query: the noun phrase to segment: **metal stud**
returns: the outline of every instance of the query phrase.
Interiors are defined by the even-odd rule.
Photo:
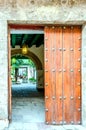
[[[55,97],[55,96],[53,96],[52,98],[54,101]]]
[[[81,99],[79,95],[78,99],[80,100]]]
[[[78,51],[81,51],[81,48],[78,48]]]
[[[48,83],[45,83],[45,86],[48,86]]]
[[[61,70],[63,69],[59,69],[59,72],[63,71]]]
[[[73,69],[69,70],[72,72],[73,72]]]
[[[62,51],[62,48],[59,48],[59,51]]]
[[[49,123],[50,122],[46,122],[47,126]]]
[[[66,99],[65,95],[64,97],[64,101]]]
[[[74,124],[74,121],[71,121],[71,124]]]
[[[80,83],[77,83],[78,86],[80,86]]]
[[[63,124],[63,121],[60,121],[60,124]]]
[[[79,63],[80,62],[80,58],[78,58]]]
[[[54,125],[56,125],[56,122],[54,121],[51,123]]]
[[[48,59],[45,59],[46,62],[48,62]]]
[[[52,48],[52,51],[55,51],[55,48]]]
[[[72,96],[69,98],[72,100],[75,98]]]
[[[48,112],[48,109],[46,107],[45,111]]]
[[[77,38],[80,40],[81,40],[81,37]]]
[[[78,111],[81,111],[80,107],[79,109],[78,107]]]
[[[59,100],[62,100],[62,96],[58,97],[61,99]]]
[[[65,47],[64,49],[63,47],[63,51],[66,51]]]
[[[64,124],[66,124],[66,121],[64,121]]]
[[[48,40],[47,36],[46,38],[45,36],[45,40]]]
[[[63,28],[64,29],[66,29],[65,25]]]
[[[66,72],[65,68],[64,70],[63,68],[63,72]]]
[[[45,48],[45,51],[48,51],[48,48]]]
[[[55,69],[52,69],[52,72],[55,72]]]
[[[53,29],[56,27],[52,26]]]
[[[77,71],[80,72],[80,69]]]
[[[82,122],[78,121],[78,125],[79,124]]]
[[[75,49],[71,48],[70,47],[70,51],[73,51]]]
[[[46,99],[48,99],[48,96],[45,96]]]
[[[45,70],[45,72],[48,72],[48,70]]]

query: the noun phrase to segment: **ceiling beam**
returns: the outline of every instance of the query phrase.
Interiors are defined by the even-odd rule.
[[[44,44],[44,36],[45,35],[41,34],[39,39],[37,40],[35,44],[36,44],[36,47],[38,47],[43,44]]]
[[[26,43],[26,42],[28,38],[28,34],[24,34],[24,36],[21,43],[21,46]]]
[[[40,34],[35,35],[35,38],[32,40],[31,45],[31,46],[34,45],[35,45],[35,44],[38,40],[40,38]]]
[[[15,48],[16,42],[16,35],[11,35],[11,36],[12,48]]]

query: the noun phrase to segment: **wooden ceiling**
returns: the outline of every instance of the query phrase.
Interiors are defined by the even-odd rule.
[[[19,45],[22,49],[22,47],[24,44],[28,45],[29,48],[33,46],[34,44],[37,48],[38,47],[43,44],[44,44],[44,34],[11,34],[11,47],[14,48],[15,48],[16,45]]]

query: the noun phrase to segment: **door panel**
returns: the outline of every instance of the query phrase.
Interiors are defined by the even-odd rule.
[[[62,59],[61,61],[62,57],[62,29],[63,28],[59,27],[60,28],[56,27],[56,47],[55,45],[56,49],[56,56],[55,54],[56,62],[56,67],[55,65],[56,69],[56,80],[55,78],[56,82],[56,106],[55,104],[56,112],[56,123],[58,124],[62,124],[62,116],[63,112],[62,107]],[[58,33],[58,37],[57,35]]]
[[[81,41],[80,38],[81,40],[81,32],[80,28],[76,27],[76,29],[74,29],[74,35],[75,33],[74,38],[74,51],[75,49],[74,54],[74,60],[75,58],[74,63],[74,71],[75,69],[74,74],[74,100],[75,98],[74,103],[75,101],[74,110],[75,110],[74,113],[74,122],[77,123],[77,122],[80,123],[81,111],[81,99],[80,101],[81,97],[81,65],[80,67],[81,63],[80,60],[81,62],[81,53],[80,55],[81,43],[80,45]]]
[[[81,53],[81,39],[80,41],[81,33],[81,28],[80,26],[76,26],[72,27],[68,26],[69,27],[46,27],[45,30],[45,48],[44,46],[45,52],[45,103],[46,119],[46,123],[49,124],[79,124],[81,121],[81,65],[80,61]]]
[[[65,124],[70,122],[71,120],[70,115],[71,111],[70,106],[70,91],[71,93],[70,88],[71,88],[70,83],[70,27],[64,27],[63,30],[63,38],[62,36],[63,42],[62,40],[63,46],[63,55],[62,59],[63,63],[63,86],[62,84],[63,88],[63,123]]]
[[[46,76],[45,81],[45,89],[46,87],[45,94],[45,103],[46,101],[45,108],[46,118],[46,122],[47,124],[52,122],[54,112],[53,114],[53,110],[54,108],[53,105],[54,107],[52,100],[52,98],[54,87],[52,87],[52,81],[53,83],[52,78],[51,68],[52,66],[52,61],[51,56],[52,58],[51,51],[51,46],[49,44],[53,45],[52,44],[52,37],[51,32],[52,34],[52,29],[51,28],[47,30],[47,28],[44,30],[46,30],[45,39],[46,43],[44,49],[45,47],[45,53],[46,51],[45,56],[45,78]],[[46,38],[51,37],[48,39]]]

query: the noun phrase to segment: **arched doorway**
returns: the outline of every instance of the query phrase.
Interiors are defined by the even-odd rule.
[[[33,52],[29,51],[28,52],[28,53],[24,55],[24,53],[23,55],[21,49],[13,49],[15,50],[11,50],[11,57],[12,57],[16,55],[22,55],[24,57],[31,59],[34,63],[36,67],[37,83],[36,85],[37,89],[43,88],[44,86],[44,81],[42,80],[44,80],[43,76],[44,78],[43,74],[44,76],[43,66],[40,60],[39,59]],[[42,77],[42,78],[41,79],[41,77]]]

